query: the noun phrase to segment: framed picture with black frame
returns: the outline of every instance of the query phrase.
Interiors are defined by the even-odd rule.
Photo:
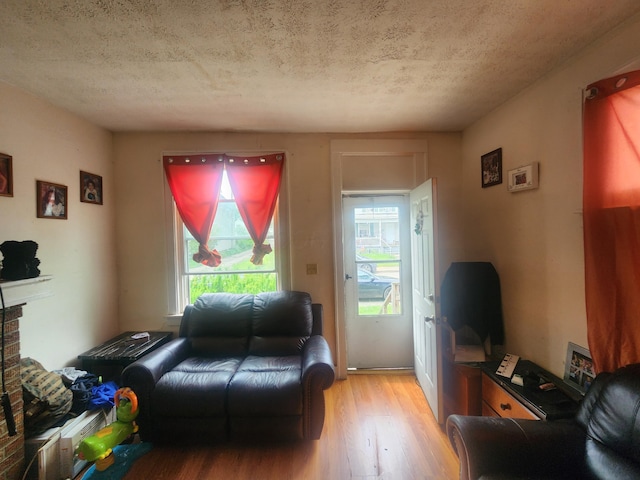
[[[500,184],[502,183],[502,148],[497,149],[492,151],[481,156],[481,174],[482,188],[484,188]]]

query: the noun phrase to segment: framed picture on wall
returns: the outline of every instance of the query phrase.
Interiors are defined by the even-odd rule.
[[[508,190],[511,192],[538,188],[538,162],[534,162],[531,164],[508,171]]]
[[[6,154],[0,153],[0,196],[13,197],[13,182],[12,161],[12,157]]]
[[[102,176],[90,173],[84,171],[80,171],[80,201],[82,202],[103,205]]]
[[[68,204],[67,186],[45,181],[36,180],[36,205],[38,218],[57,219],[67,219],[68,208]]]
[[[481,156],[481,174],[482,188],[488,187],[502,183],[502,149],[499,148]]]

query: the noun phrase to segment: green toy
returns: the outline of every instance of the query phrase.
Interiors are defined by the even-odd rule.
[[[106,469],[114,463],[113,448],[130,437],[138,431],[138,427],[134,421],[138,414],[138,404],[137,395],[128,387],[117,390],[114,396],[117,420],[99,431],[93,435],[82,440],[76,450],[76,452],[79,458],[91,462],[95,461],[96,470],[102,471]]]

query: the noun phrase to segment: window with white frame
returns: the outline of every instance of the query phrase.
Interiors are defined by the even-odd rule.
[[[194,302],[202,293],[211,292],[244,293],[256,293],[266,291],[274,291],[289,288],[290,282],[288,270],[289,263],[288,236],[288,222],[286,194],[286,174],[283,175],[278,201],[265,242],[273,247],[273,251],[264,257],[261,265],[254,265],[250,261],[253,251],[254,244],[236,205],[226,172],[223,175],[217,210],[212,226],[208,244],[210,249],[215,250],[222,256],[222,263],[216,267],[210,267],[193,261],[193,254],[198,252],[199,244],[185,226],[178,213],[169,188],[165,188],[166,201],[171,211],[167,224],[167,236],[171,238],[168,254],[172,271],[169,289],[169,306],[170,316],[180,315],[186,305]]]

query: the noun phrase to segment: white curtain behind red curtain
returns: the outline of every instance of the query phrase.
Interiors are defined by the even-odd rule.
[[[583,198],[586,302],[589,346],[597,371],[610,371],[629,363],[640,362],[640,70],[600,81],[588,87],[584,111],[584,175]]]

